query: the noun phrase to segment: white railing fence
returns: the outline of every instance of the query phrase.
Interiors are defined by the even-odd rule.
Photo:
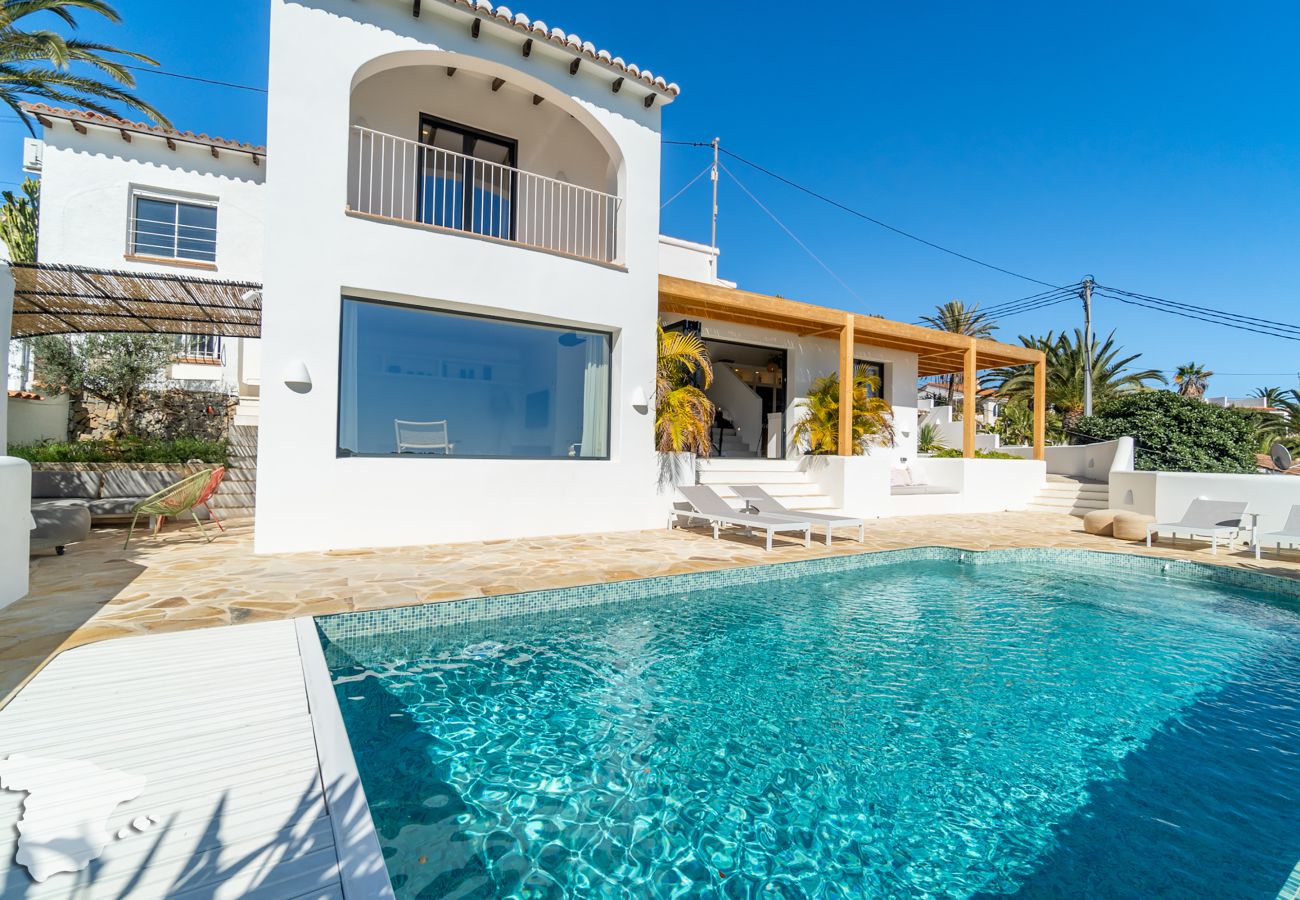
[[[617,228],[620,200],[617,196],[355,125],[351,129],[348,205],[354,212],[397,220],[459,230],[602,262],[613,262],[618,257]]]
[[[221,336],[215,335],[183,335],[178,337],[177,342],[176,357],[182,360],[222,363],[224,350]]]

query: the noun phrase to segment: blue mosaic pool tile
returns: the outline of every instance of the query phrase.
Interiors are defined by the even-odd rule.
[[[1300,598],[1300,581],[1241,569],[1195,562],[1086,550],[1030,548],[977,551],[933,546],[731,568],[711,571],[431,603],[415,606],[330,615],[314,620],[328,640],[457,625],[489,619],[526,616],[544,612],[720,588],[759,581],[781,580],[923,560],[946,560],[979,565],[1013,562],[1047,562],[1208,581]]]

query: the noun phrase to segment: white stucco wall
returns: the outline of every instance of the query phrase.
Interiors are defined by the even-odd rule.
[[[814,380],[838,371],[839,359],[838,338],[802,337],[791,332],[707,319],[702,319],[702,337],[787,350],[786,410],[787,434],[802,415],[800,401],[805,399]],[[892,462],[903,462],[916,456],[917,399],[917,354],[858,343],[854,358],[883,363],[885,367],[884,387],[886,396],[893,408],[897,446],[873,448],[872,455],[884,457]],[[678,320],[682,316],[667,315],[662,318],[665,325]],[[787,447],[789,455],[799,455],[799,450],[789,441]]]
[[[0,454],[0,609],[26,594],[28,590],[30,534],[33,523],[30,513],[31,469],[25,460]],[[7,264],[0,264],[0,348],[8,357],[14,287],[13,277]],[[0,451],[7,447],[7,404],[0,404]]]
[[[266,159],[255,165],[250,154],[219,150],[215,159],[208,147],[176,142],[176,150],[169,149],[163,138],[134,133],[128,143],[117,129],[87,124],[84,136],[65,120],[53,118],[44,131],[38,254],[40,262],[260,282],[262,277]],[[130,253],[131,192],[138,189],[217,202],[216,260],[213,266],[197,267],[178,262],[139,259]],[[243,339],[227,338],[227,360],[218,379],[232,387],[241,386],[237,361]],[[214,380],[213,367],[173,367],[172,378]]]
[[[1132,438],[1125,437],[1117,440],[1080,445],[1049,446],[1044,448],[1048,473],[1106,482],[1114,472],[1126,472],[1134,470],[1134,443]],[[1028,446],[1010,446],[1001,448],[1005,452],[1029,459],[1033,457],[1033,448]]]
[[[69,401],[68,395],[56,395],[38,400],[11,398],[7,400],[8,420],[8,439],[11,444],[18,445],[32,444],[50,441],[65,441],[68,435]]]
[[[712,260],[720,260],[720,252],[702,244],[668,236],[662,234],[659,239],[659,270],[661,274],[706,283],[714,282],[734,286],[734,282],[727,282],[715,278],[716,264],[711,265]]]
[[[660,102],[648,110],[630,88],[611,93],[612,75],[589,63],[573,77],[565,63],[539,48],[524,60],[518,31],[502,35],[487,22],[478,41],[469,36],[468,19],[438,4],[426,4],[418,20],[401,4],[359,4],[346,0],[316,0],[304,4],[273,0],[271,18],[268,142],[275,152],[268,177],[256,548],[258,552],[431,543],[663,526],[650,414],[631,407],[634,392],[653,393],[656,312]],[[445,65],[501,73],[513,87],[541,95],[605,137],[622,159],[623,269],[470,237],[350,217],[345,214],[352,84],[358,73],[369,74],[400,58],[401,65],[428,64],[445,80]],[[340,458],[336,457],[340,299],[343,294],[612,331],[611,459],[539,461],[455,458]],[[302,364],[311,372],[312,389],[304,394],[291,391],[282,380],[285,368]],[[481,105],[507,100],[488,92]],[[417,110],[427,98],[413,96],[408,107]]]
[[[1265,532],[1279,529],[1285,522],[1291,508],[1300,504],[1300,478],[1286,475],[1196,473],[1131,471],[1112,473],[1109,486],[1110,504],[1113,509],[1132,511],[1155,516],[1157,522],[1172,522],[1181,519],[1194,499],[1202,497],[1214,500],[1233,500],[1248,502],[1248,513],[1258,513],[1260,529]]]

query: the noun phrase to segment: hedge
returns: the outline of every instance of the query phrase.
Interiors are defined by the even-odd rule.
[[[1100,404],[1093,416],[1080,419],[1075,429],[1077,439],[1086,442],[1132,436],[1136,445],[1136,469],[1141,470],[1223,473],[1254,473],[1257,469],[1256,449],[1258,444],[1251,419],[1240,410],[1216,406],[1166,390],[1156,390],[1127,394]]]
[[[8,454],[35,463],[182,463],[197,459],[205,463],[225,465],[229,460],[229,446],[225,440],[212,441],[189,438],[170,440],[132,438],[115,441],[100,440],[94,441],[54,442],[26,445],[9,445]]]

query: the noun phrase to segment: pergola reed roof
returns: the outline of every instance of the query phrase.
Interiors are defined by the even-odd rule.
[[[141,332],[183,334],[211,334],[232,337],[259,337],[261,320],[261,284],[163,273],[133,272],[48,263],[11,263],[16,285],[11,337],[94,332]]]

